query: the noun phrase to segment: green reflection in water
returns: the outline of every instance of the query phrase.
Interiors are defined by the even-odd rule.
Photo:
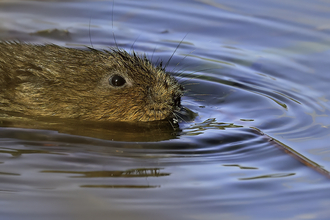
[[[157,186],[141,185],[82,185],[79,187],[86,188],[158,188],[161,186]]]
[[[297,174],[294,173],[285,173],[281,174],[272,174],[264,175],[253,177],[243,178],[239,178],[239,180],[252,180],[257,179],[272,178],[278,178],[292,176]]]
[[[217,129],[224,130],[230,128],[240,128],[245,127],[240,125],[236,125],[233,123],[226,123],[216,122],[218,121],[214,118],[210,118],[200,123],[195,124],[190,127],[188,131],[188,128],[186,133],[183,134],[193,136],[203,134],[204,132],[205,131],[211,129]]]
[[[229,167],[239,167],[241,169],[259,169],[255,167],[247,167],[236,164],[231,164],[233,165],[224,165],[222,166]]]
[[[44,150],[23,150],[19,149],[21,150],[0,150],[0,154],[10,154],[14,157],[19,157],[23,155],[24,154],[49,154],[62,155],[66,155],[61,153],[56,153]]]
[[[101,178],[108,177],[123,177],[127,178],[138,177],[155,177],[168,176],[171,174],[169,173],[163,173],[159,171],[163,168],[138,168],[136,169],[131,169],[124,171],[88,171],[84,172],[80,171],[67,171],[49,170],[40,171],[43,173],[53,173],[74,174],[79,174],[82,176],[72,176],[70,177],[77,178],[82,178],[80,177],[87,178],[94,178],[103,177]]]
[[[14,173],[0,172],[0,175],[9,175],[16,176],[20,176],[21,174]]]

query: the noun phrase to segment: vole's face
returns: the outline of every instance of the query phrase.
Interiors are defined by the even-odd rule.
[[[183,87],[172,77],[164,72],[161,68],[156,68],[149,63],[137,57],[136,60],[115,65],[110,74],[107,74],[100,82],[98,92],[100,100],[98,101],[100,105],[94,109],[98,112],[94,113],[101,116],[100,120],[139,121],[148,121],[161,120],[174,116],[172,112],[178,109],[183,91]],[[118,117],[113,120],[113,116]],[[95,103],[96,107],[99,104]]]

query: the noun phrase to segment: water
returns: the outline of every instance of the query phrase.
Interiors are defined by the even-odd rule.
[[[0,38],[6,40],[20,40],[35,43],[54,43],[64,46],[82,48],[86,45],[101,49],[117,45],[125,49],[145,53],[155,62],[162,60],[167,61],[175,51],[167,70],[178,77],[188,90],[183,99],[183,105],[199,115],[194,120],[180,123],[180,129],[176,132],[162,124],[147,125],[94,123],[48,119],[44,121],[25,118],[3,120],[0,130],[0,219],[191,219],[328,219],[330,202],[329,187],[330,154],[329,139],[329,89],[330,1],[245,1],[239,0],[229,1],[116,1],[113,7],[112,1],[77,1],[0,1]]]

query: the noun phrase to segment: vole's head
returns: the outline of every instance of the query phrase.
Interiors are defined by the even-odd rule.
[[[106,52],[111,63],[111,71],[100,80],[96,90],[98,97],[97,101],[100,103],[95,103],[95,107],[92,113],[100,120],[136,121],[149,121],[162,120],[167,118],[174,117],[174,111],[178,110],[180,106],[181,97],[183,93],[183,88],[173,77],[166,73],[161,66],[155,67],[144,57],[139,57],[134,53],[131,55],[122,50],[114,50],[109,52]],[[87,117],[94,117],[88,113]]]
[[[54,45],[36,45],[13,43],[5,43],[1,45],[2,59],[8,59],[2,62],[0,83],[2,90],[2,109],[4,110],[37,116],[54,116],[62,118],[76,118],[88,120],[117,121],[151,121],[167,119],[175,116],[175,111],[179,110],[183,88],[173,77],[167,74],[161,66],[155,67],[144,57],[139,57],[134,52],[131,56],[126,51],[117,49],[106,51],[100,51],[92,49],[88,51],[62,47]]]

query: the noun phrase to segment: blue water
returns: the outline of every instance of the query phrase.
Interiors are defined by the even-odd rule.
[[[245,1],[241,0],[227,1],[148,1],[77,1],[28,1],[0,2],[0,39],[5,40],[18,40],[34,43],[54,43],[64,46],[79,48],[91,46],[100,50],[115,46],[145,54],[155,63],[162,59],[166,64],[174,52],[167,69],[187,88],[182,104],[198,115],[194,120],[180,122],[180,130],[176,132],[167,128],[141,126],[132,124],[120,127],[105,124],[64,121],[41,121],[27,118],[2,120],[0,131],[0,209],[1,219],[180,219],[329,219],[330,185],[329,173],[330,167],[329,93],[330,1]]]

